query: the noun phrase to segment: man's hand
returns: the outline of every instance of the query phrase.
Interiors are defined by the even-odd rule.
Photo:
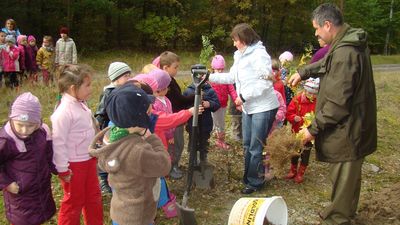
[[[19,187],[17,183],[16,182],[12,182],[11,184],[7,186],[6,190],[11,193],[16,194],[18,194],[19,190]]]
[[[297,85],[301,80],[300,74],[296,72],[296,73],[292,75],[288,81],[288,85],[293,87]]]
[[[315,139],[315,137],[309,132],[307,128],[304,128],[299,132],[303,133],[303,138],[302,142],[304,145],[309,142]]]

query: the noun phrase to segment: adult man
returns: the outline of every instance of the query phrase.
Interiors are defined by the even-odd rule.
[[[315,143],[317,159],[331,164],[330,177],[333,184],[330,204],[319,214],[324,224],[351,224],[351,219],[355,216],[360,192],[361,180],[361,169],[365,157],[376,150],[377,142],[376,107],[376,96],[369,51],[366,40],[367,36],[363,30],[352,28],[343,22],[342,12],[334,4],[322,4],[314,10],[312,17],[312,23],[315,30],[315,35],[331,46],[327,55],[321,60],[298,70],[288,81],[290,85],[296,85],[299,81],[312,77],[321,77],[320,88],[317,100],[316,111],[316,118],[309,127],[303,130],[305,143],[315,138]]]

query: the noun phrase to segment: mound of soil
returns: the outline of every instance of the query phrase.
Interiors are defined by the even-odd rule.
[[[400,203],[399,199],[400,193],[400,182],[386,188],[385,188],[376,193],[371,196],[365,196],[366,198],[362,201],[356,221],[357,224],[363,224],[367,225],[378,224],[400,224]]]

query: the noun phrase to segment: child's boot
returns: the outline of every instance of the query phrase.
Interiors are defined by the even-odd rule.
[[[297,163],[295,164],[292,163],[290,169],[290,171],[289,172],[285,178],[287,179],[291,179],[295,178],[295,177],[297,173]]]
[[[229,149],[229,145],[225,142],[225,133],[223,132],[217,132],[217,141],[216,143],[217,147],[221,148],[221,149],[225,150]]]
[[[111,187],[109,185],[106,177],[100,177],[100,184],[101,192],[104,194],[108,194],[112,193]]]
[[[297,174],[294,179],[295,182],[298,183],[298,184],[303,182],[304,178],[305,171],[307,167],[306,165],[300,164],[299,170],[298,170]]]

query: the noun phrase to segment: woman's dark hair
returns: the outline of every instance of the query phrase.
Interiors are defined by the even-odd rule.
[[[231,33],[230,36],[232,39],[240,41],[249,46],[258,42],[259,40],[260,42],[260,37],[249,24],[245,23],[242,23],[238,24],[233,28]]]

